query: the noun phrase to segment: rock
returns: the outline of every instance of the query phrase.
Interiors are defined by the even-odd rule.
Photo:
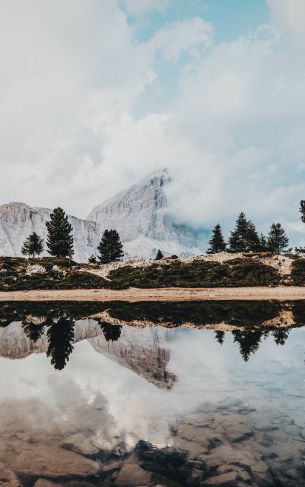
[[[217,473],[220,474],[231,472],[236,472],[236,475],[237,473],[239,479],[245,481],[250,481],[251,479],[251,475],[245,470],[235,465],[223,465],[219,467],[218,466]]]
[[[148,472],[141,468],[137,463],[131,463],[126,465],[120,470],[115,479],[115,486],[120,487],[143,487],[151,483],[151,473]]]
[[[233,472],[228,472],[223,474],[211,477],[211,478],[200,483],[200,486],[205,487],[221,486],[222,487],[231,487],[229,486],[235,487],[238,476],[236,472],[232,471]]]
[[[60,483],[56,483],[46,479],[40,478],[42,479],[39,479],[35,482],[34,487],[61,487],[64,485]]]
[[[278,426],[267,421],[261,420],[260,420],[256,422],[254,427],[255,427],[256,430],[264,432],[269,432],[278,430],[279,428]]]
[[[253,436],[253,431],[249,424],[239,416],[236,418],[234,415],[230,416],[230,420],[221,425],[225,428],[225,434],[228,440],[232,442],[238,442],[243,441]]]
[[[40,444],[30,444],[22,442],[14,442],[6,445],[0,449],[0,453],[1,459],[5,460],[7,467],[13,469],[17,474],[38,477],[45,477],[54,478],[75,476],[80,477],[84,477],[96,475],[100,472],[100,468],[97,463],[82,456],[76,453],[57,446],[48,446]]]
[[[76,433],[66,438],[62,445],[84,455],[93,455],[97,453],[98,453],[99,449],[95,446],[94,445],[91,440],[84,435],[80,433]]]
[[[253,456],[245,450],[240,450],[234,449],[228,445],[222,445],[222,446],[215,448],[205,459],[208,468],[218,467],[224,464],[236,464],[240,466],[250,466],[253,462]]]
[[[1,485],[6,482],[13,482],[18,481],[16,474],[11,470],[7,468],[8,467],[1,462],[0,463],[0,485]]]
[[[118,462],[114,462],[109,464],[103,465],[103,474],[107,476],[110,475],[115,472],[121,469],[122,465],[122,463]]]

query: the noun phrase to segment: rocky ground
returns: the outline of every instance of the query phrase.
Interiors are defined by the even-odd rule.
[[[94,437],[94,430],[80,428],[78,432],[70,425],[64,435],[61,428],[39,431],[38,424],[34,433],[27,432],[16,424],[5,424],[5,410],[1,411],[2,433],[0,443],[0,485],[11,487],[23,486],[50,487],[65,485],[72,487],[92,487],[96,485],[110,487],[186,487],[210,487],[214,486],[233,487],[299,487],[305,484],[305,430],[303,418],[297,416],[292,419],[286,410],[277,409],[277,414],[272,417],[262,415],[261,411],[250,408],[240,402],[210,406],[206,404],[199,413],[177,419],[171,426],[170,446],[157,448],[141,440],[131,450],[120,437],[110,449],[101,449]]]

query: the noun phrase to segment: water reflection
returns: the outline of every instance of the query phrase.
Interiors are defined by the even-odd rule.
[[[222,346],[227,332],[232,334],[234,343],[238,344],[241,357],[246,363],[256,353],[264,340],[271,336],[277,345],[284,345],[289,336],[289,330],[296,327],[304,326],[304,320],[305,302],[291,303],[269,302],[198,302],[196,303],[52,303],[47,304],[37,303],[5,303],[0,306],[0,322],[2,327],[8,327],[12,323],[20,322],[24,333],[34,345],[46,337],[48,344],[46,353],[55,369],[62,370],[67,364],[74,348],[75,336],[74,330],[76,321],[83,321],[82,327],[85,334],[90,319],[91,327],[83,338],[92,338],[89,334],[98,335],[100,329],[107,343],[120,340],[123,325],[130,325],[138,328],[153,327],[163,327],[169,329],[179,327],[215,330],[215,339]],[[30,350],[36,348],[29,345]],[[97,325],[92,327],[93,322]]]
[[[304,303],[242,303],[90,303],[84,304],[62,303],[5,303],[0,306],[0,430],[0,481],[31,487],[38,480],[41,487],[46,480],[72,487],[81,485],[130,486],[168,486],[173,487],[221,485],[241,487],[250,486],[303,486],[305,481],[304,368]]]

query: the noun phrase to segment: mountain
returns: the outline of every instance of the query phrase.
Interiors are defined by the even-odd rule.
[[[168,205],[165,189],[172,182],[168,170],[164,169],[154,172],[139,182],[93,209],[89,215],[88,220],[95,221],[102,230],[113,228],[118,231],[124,244],[125,254],[129,257],[153,257],[159,247],[165,255],[195,255],[202,252],[202,235],[185,225],[178,225],[166,212]]]
[[[125,325],[121,330],[121,334],[117,341],[107,341],[97,320],[87,319],[75,321],[73,343],[75,344],[84,340],[88,340],[94,350],[122,366],[131,370],[159,388],[164,389],[171,389],[176,379],[175,375],[168,371],[167,367],[170,359],[170,353],[167,342],[167,330],[160,328],[145,328],[140,331]],[[27,336],[20,322],[13,322],[4,328],[0,327],[0,357],[12,359],[23,359],[34,353],[46,353],[48,348],[47,326],[43,331],[42,335],[35,343]],[[36,320],[31,315],[30,323]],[[40,323],[36,321],[36,326]],[[41,319],[41,323],[45,320]]]
[[[184,225],[177,225],[174,221],[166,212],[168,204],[165,189],[171,180],[167,170],[161,170],[153,173],[138,183],[93,209],[86,220],[72,216],[68,216],[73,228],[75,261],[87,261],[90,256],[95,253],[99,242],[105,229],[115,229],[119,232],[124,248],[125,258],[142,257],[149,258],[154,256],[159,248],[166,255],[194,255],[202,253],[202,243],[201,236],[191,228]],[[32,207],[23,203],[14,202],[8,204],[0,205],[0,256],[21,256],[22,245],[27,236],[34,231],[46,240],[47,233],[45,223],[50,218],[51,209]]]
[[[23,242],[29,234],[35,231],[46,240],[47,236],[46,221],[50,219],[51,210],[43,208],[35,208],[23,203],[14,202],[8,204],[0,205],[0,255],[5,256],[21,256],[21,250]],[[70,223],[72,224],[74,241],[75,260],[80,261],[87,261],[90,256],[94,253],[100,239],[101,234],[95,222],[84,220],[71,216],[69,216]]]

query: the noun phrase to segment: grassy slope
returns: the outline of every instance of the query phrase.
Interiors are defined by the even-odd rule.
[[[101,288],[126,289],[130,287],[147,288],[182,287],[228,287],[278,285],[284,282],[277,270],[259,260],[255,260],[249,257],[238,258],[222,263],[197,259],[190,261],[176,260],[168,261],[151,261],[150,265],[134,267],[127,264],[109,272],[108,280],[91,272],[98,270],[96,266],[82,265],[66,259],[46,258],[37,259],[9,258],[1,258],[0,259],[0,291],[8,291],[46,289],[97,289]],[[305,285],[305,260],[299,258],[293,262],[292,271],[292,284]],[[33,269],[33,266],[41,266],[42,268],[37,267]]]

